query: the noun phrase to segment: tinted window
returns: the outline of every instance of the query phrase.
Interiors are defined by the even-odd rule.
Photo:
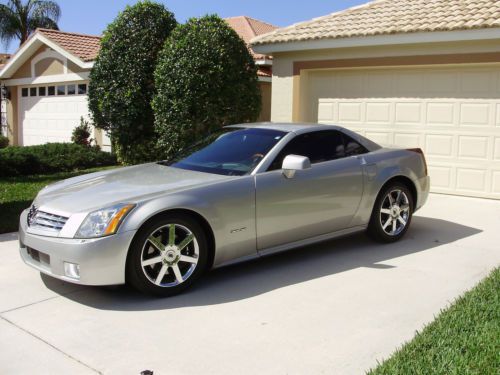
[[[45,96],[46,94],[46,87],[39,87],[38,90],[39,96]]]
[[[210,136],[210,143],[206,142],[201,142],[199,147],[191,151],[190,155],[179,161],[175,162],[161,162],[173,167],[178,168],[210,173],[235,176],[244,175],[251,172],[262,159],[283,137],[287,133],[279,131],[259,128],[260,129],[252,129],[232,130],[221,135],[215,140]]]
[[[31,89],[30,87],[30,96],[32,97],[37,95],[37,89],[36,87],[32,87]]]
[[[66,86],[60,85],[62,86],[57,86],[57,95],[65,95],[66,91]]]
[[[51,96],[55,95],[55,86],[49,86],[48,89],[48,95]]]
[[[342,134],[342,135],[344,139],[345,152],[345,156],[348,156],[359,155],[369,152],[366,148],[350,137],[344,134]]]
[[[291,154],[309,157],[312,164],[337,159],[345,156],[342,136],[340,132],[326,130],[328,131],[322,131],[309,133],[297,136],[288,143],[272,163],[268,170],[272,170],[281,169],[283,160],[286,156]]]
[[[28,95],[28,88],[22,88],[22,97],[27,97]]]

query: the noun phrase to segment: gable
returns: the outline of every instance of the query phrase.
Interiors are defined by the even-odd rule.
[[[70,73],[81,73],[88,72],[94,63],[90,61],[84,61],[78,56],[74,55],[58,44],[44,35],[42,31],[36,31],[20,48],[16,53],[3,68],[0,72],[0,79],[34,79],[38,77],[59,75]]]

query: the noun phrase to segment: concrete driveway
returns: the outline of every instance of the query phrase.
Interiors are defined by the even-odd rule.
[[[0,370],[1,374],[89,373],[138,374],[146,368],[160,374],[360,374],[390,354],[459,295],[472,287],[500,262],[500,201],[431,195],[427,206],[417,214],[405,239],[396,244],[378,245],[361,235],[340,239],[212,272],[197,288],[183,295],[167,299],[156,299],[140,295],[124,287],[102,288],[74,286],[43,276],[23,264],[17,252],[16,235],[0,235]]]

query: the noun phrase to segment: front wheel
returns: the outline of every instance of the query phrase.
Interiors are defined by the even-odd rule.
[[[130,249],[127,264],[127,282],[140,291],[145,293],[163,296],[170,296],[181,292],[192,285],[202,274],[206,266],[208,257],[208,249],[206,235],[198,222],[186,215],[165,215],[141,228],[133,242]]]
[[[398,240],[405,234],[409,227],[413,213],[414,205],[412,193],[406,186],[400,183],[392,183],[381,191],[375,203],[368,229],[368,234],[373,238],[381,242],[393,242]]]

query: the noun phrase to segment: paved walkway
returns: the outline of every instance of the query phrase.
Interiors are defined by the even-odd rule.
[[[17,252],[16,235],[0,235],[0,374],[90,373],[137,374],[147,368],[158,374],[360,374],[389,355],[456,297],[472,287],[500,263],[500,201],[431,195],[428,205],[417,214],[404,240],[392,245],[378,245],[361,235],[332,241],[244,264],[214,271],[194,291],[169,299],[156,299],[139,295],[125,287],[95,288],[74,286],[43,276],[23,264]]]

